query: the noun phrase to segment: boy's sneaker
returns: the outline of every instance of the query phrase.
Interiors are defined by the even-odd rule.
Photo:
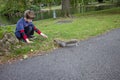
[[[31,40],[37,39],[36,38],[36,37],[32,35],[31,34],[28,38]]]
[[[36,36],[31,35],[27,38],[34,38]]]

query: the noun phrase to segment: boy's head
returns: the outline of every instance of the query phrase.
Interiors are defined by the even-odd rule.
[[[33,11],[31,10],[26,10],[24,13],[24,18],[26,18],[28,20],[33,20],[35,17],[35,15]]]

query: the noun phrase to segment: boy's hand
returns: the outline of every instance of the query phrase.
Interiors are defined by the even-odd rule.
[[[28,39],[26,39],[26,42],[29,43],[34,43]]]
[[[33,43],[33,41],[29,41],[28,43]]]
[[[41,36],[45,37],[43,38],[48,38],[48,36],[42,33],[41,32]]]

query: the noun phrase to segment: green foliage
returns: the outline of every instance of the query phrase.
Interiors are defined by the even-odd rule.
[[[6,15],[8,16],[13,15],[16,13],[21,12],[19,13],[23,13],[23,11],[25,11],[27,9],[34,8],[34,10],[38,10],[38,8],[40,5],[41,4],[47,4],[50,8],[52,4],[53,5],[57,5],[61,4],[61,0],[0,0],[0,5],[1,3],[0,8],[0,10],[1,14]],[[84,4],[88,4],[88,2],[92,2],[97,1],[99,0],[70,0],[70,2],[73,7],[77,7],[79,4],[80,3]],[[114,3],[116,1],[119,5],[120,0],[114,0]],[[110,1],[112,0],[108,0],[106,1]]]
[[[48,3],[53,4],[58,4],[62,1],[58,0],[60,1],[54,0],[2,0],[0,1],[1,5],[0,6],[0,10],[1,14],[6,15],[8,16],[13,15],[16,13],[21,12],[21,13],[27,9],[34,8],[34,10],[38,10],[39,5],[42,4],[50,4]]]
[[[3,15],[7,15],[10,16],[8,15],[13,15],[18,12],[23,12],[27,7],[28,9],[28,6],[26,0],[6,0],[5,2],[4,0],[4,5],[6,5],[2,8],[1,12]]]
[[[0,38],[2,38],[4,34],[10,32],[14,34],[14,32],[15,26],[2,26],[4,27],[0,27]]]
[[[117,0],[117,5],[120,6],[120,0]]]
[[[39,11],[40,9],[40,7],[36,5],[31,5],[31,7],[30,8],[35,11]]]

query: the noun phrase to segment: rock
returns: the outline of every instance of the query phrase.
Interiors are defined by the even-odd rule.
[[[23,59],[27,59],[29,57],[27,55],[23,55]]]
[[[0,41],[0,51],[6,54],[9,54],[11,49],[11,47],[16,46],[17,43],[19,43],[18,39],[11,33],[6,33],[6,35],[5,33]]]

